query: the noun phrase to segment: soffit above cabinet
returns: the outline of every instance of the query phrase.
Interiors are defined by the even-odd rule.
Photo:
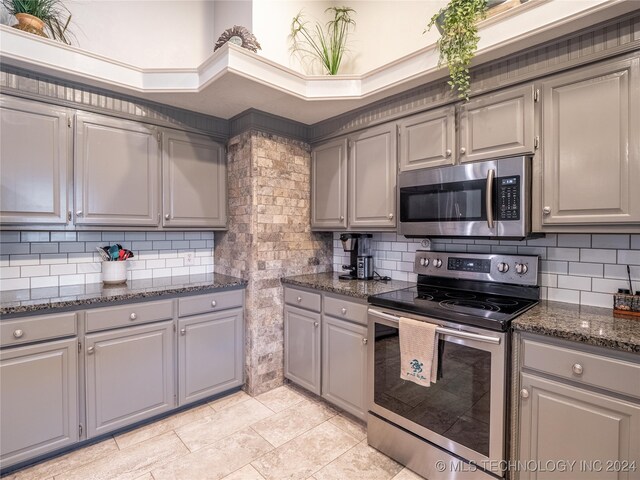
[[[143,69],[77,48],[25,33],[6,26],[0,26],[0,62],[5,65],[17,67],[52,76],[226,119],[252,108],[307,124],[312,124],[447,76],[446,68],[438,67],[438,54],[434,44],[379,68],[361,75],[321,76],[304,75],[229,43],[214,53],[201,65],[192,69]],[[481,39],[474,63],[481,64],[636,10],[637,3],[630,0],[587,0],[581,1],[531,0],[520,7],[482,22],[480,26]]]

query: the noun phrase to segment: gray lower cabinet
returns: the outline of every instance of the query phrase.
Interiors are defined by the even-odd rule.
[[[366,389],[367,327],[326,315],[322,316],[322,396],[355,416],[366,420]]]
[[[179,404],[183,405],[225,391],[243,384],[243,308],[235,308],[229,310],[179,319],[178,326],[179,331],[178,350],[178,375],[179,381],[178,396]]]
[[[86,113],[78,113],[76,117],[74,166],[75,212],[75,225],[86,225],[154,227],[159,225],[159,196],[160,180],[159,133],[153,127],[136,122]]]
[[[227,223],[226,176],[226,161],[223,146],[204,136],[166,129],[162,133],[162,169],[163,227],[200,227],[225,228]]]
[[[78,394],[78,363],[77,338],[68,339],[10,348],[0,350],[0,464],[4,467],[59,449],[77,442],[79,437]]]
[[[284,306],[284,348],[285,352],[284,367],[284,373],[285,377],[316,394],[321,395],[321,356],[320,347],[321,331],[320,326],[321,314],[288,305]]]
[[[87,437],[91,438],[167,411],[176,406],[175,396],[174,325],[173,320],[144,325],[124,328],[86,335],[84,348],[86,376]]]
[[[67,223],[68,199],[68,177],[71,159],[70,134],[71,130],[68,126],[68,111],[64,108],[2,95],[0,99],[0,182],[0,224],[20,225],[37,223],[53,225],[63,225]]]
[[[343,138],[319,146],[313,149],[311,160],[311,229],[347,229],[347,164],[348,140]]]
[[[535,183],[541,176],[534,176],[534,191],[541,199],[534,195],[533,216],[534,229],[545,231],[577,231],[584,224],[582,231],[590,233],[610,233],[612,229],[636,232],[640,221],[640,134],[640,57],[605,62],[577,69],[550,78],[542,83],[543,103],[543,155],[541,185]],[[572,226],[570,230],[561,227]]]

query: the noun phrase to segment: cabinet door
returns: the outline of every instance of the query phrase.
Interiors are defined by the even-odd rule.
[[[323,316],[322,351],[322,396],[333,403],[359,418],[365,420],[367,411],[366,403],[367,353],[367,329],[368,328],[328,316]]]
[[[284,314],[284,375],[293,382],[319,395],[321,391],[320,374],[320,324],[321,318],[320,314],[285,305]]]
[[[76,116],[75,147],[75,224],[83,225],[158,226],[159,158],[158,137],[151,127],[139,123],[91,114],[81,113]]]
[[[451,106],[433,110],[398,121],[399,131],[399,161],[400,171],[454,164],[455,158],[455,111],[455,107]]]
[[[534,153],[535,120],[534,103],[534,88],[532,84],[486,95],[472,99],[461,108],[459,122],[459,157],[461,163],[493,158]]]
[[[67,223],[67,188],[70,158],[69,137],[70,129],[67,125],[67,111],[63,108],[9,97],[0,96],[0,224],[29,224],[33,223],[62,224]]]
[[[640,190],[638,186],[640,179],[640,58],[586,67],[553,78],[543,83],[543,148],[542,203],[534,214],[542,217],[542,225],[583,224],[640,223]]]
[[[243,384],[243,309],[233,309],[225,311],[187,318],[179,320],[179,340],[178,344],[179,354],[179,404],[181,405],[216,394]]]
[[[311,159],[311,227],[315,229],[345,229],[347,225],[347,139],[341,139],[313,148]]]
[[[49,342],[28,346],[0,350],[0,422],[2,426],[0,430],[0,451],[1,465],[5,467],[61,448],[77,442],[79,430],[78,402],[77,339]]]
[[[638,469],[630,474],[616,471],[606,471],[607,462],[637,462],[640,449],[640,406],[600,394],[593,393],[532,375],[522,374],[521,388],[529,393],[527,398],[521,398],[520,423],[520,462],[526,464],[530,461],[538,461],[540,466],[549,461],[577,462],[572,471],[520,471],[520,480],[577,480],[636,479],[640,477]],[[602,469],[588,472],[584,465],[596,465],[599,461]]]
[[[155,324],[119,329],[101,333],[85,335],[85,352],[87,403],[87,436],[90,438],[164,412],[175,406],[173,321],[166,321]]]
[[[396,225],[396,200],[395,195],[397,171],[396,152],[396,128],[394,124],[370,129],[352,138],[351,143],[349,175],[349,228],[354,229],[371,228],[369,229],[393,229]]]
[[[226,162],[223,146],[206,137],[166,129],[163,133],[162,167],[163,171],[163,227],[227,227]]]

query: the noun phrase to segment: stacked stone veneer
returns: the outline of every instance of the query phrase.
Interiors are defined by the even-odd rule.
[[[229,227],[227,232],[216,233],[214,253],[216,272],[240,277],[248,281],[246,294],[245,331],[246,361],[245,370],[247,391],[253,395],[269,390],[283,383],[283,348],[284,344],[283,311],[283,295],[280,278],[284,276],[331,271],[333,255],[331,234],[311,233],[310,226],[310,149],[308,144],[260,132],[245,132],[229,141],[228,174]]]

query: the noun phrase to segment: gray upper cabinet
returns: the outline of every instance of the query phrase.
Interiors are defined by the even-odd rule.
[[[379,127],[372,128],[350,138],[349,193],[349,227],[353,229],[396,229],[396,197],[395,193],[397,172],[396,131],[396,124],[387,124]]]
[[[502,157],[535,153],[535,90],[533,84],[523,86],[477,97],[461,106],[459,114],[459,146],[458,155],[461,163],[469,162]]]
[[[214,313],[184,318],[179,320],[178,362],[179,368],[179,404],[183,405],[225,391],[243,384],[243,308],[238,308]]]
[[[24,346],[0,350],[0,422],[2,426],[0,430],[0,463],[4,467],[68,446],[78,441],[79,427],[78,409],[77,346],[77,338]]]
[[[399,171],[404,171],[422,168],[450,165],[455,162],[455,106],[447,106],[409,117],[398,122],[399,134]]]
[[[157,226],[159,222],[159,162],[158,133],[151,127],[140,123],[87,113],[78,113],[76,117],[74,172],[75,184],[75,221],[76,225],[133,226]]]
[[[284,366],[284,376],[292,381],[316,394],[320,395],[321,391],[320,373],[321,369],[321,356],[320,347],[321,331],[320,326],[321,314],[286,305],[284,311],[284,349],[285,353]]]
[[[68,201],[67,188],[69,180],[71,152],[67,110],[63,108],[1,95],[0,100],[0,183],[0,223],[17,225],[38,223],[45,224],[67,224]]]
[[[163,194],[163,227],[198,227],[225,228],[227,220],[226,181],[226,164],[223,146],[204,136],[172,130],[164,130],[162,134],[163,138],[162,164]]]
[[[319,146],[313,149],[311,160],[311,227],[315,229],[347,229],[347,165],[348,139],[340,139]]]
[[[552,232],[557,225],[609,225],[621,228],[634,229],[631,225],[640,223],[640,109],[640,58],[635,58],[607,62],[578,69],[551,78],[543,83],[543,145],[542,184],[539,188],[541,199],[534,198],[534,228]],[[602,232],[612,231],[607,226]]]
[[[86,335],[85,342],[87,438],[91,438],[169,410],[175,406],[174,344],[173,321],[165,321],[152,324],[113,330]]]

